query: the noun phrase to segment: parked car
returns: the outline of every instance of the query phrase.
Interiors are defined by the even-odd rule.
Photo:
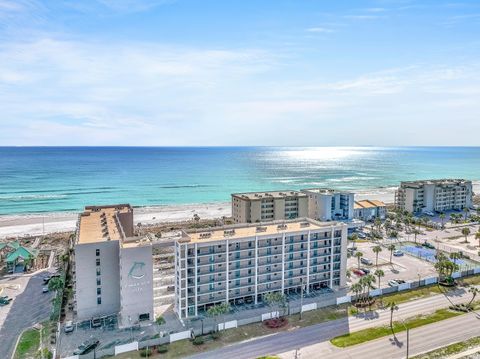
[[[43,287],[42,289],[42,293],[48,293],[49,292],[49,288],[47,287]]]
[[[73,353],[75,355],[83,355],[89,352],[93,349],[99,344],[99,340],[94,338],[92,338],[85,341],[81,344],[79,346]]]
[[[403,284],[406,283],[405,280],[399,279],[395,279],[393,280],[399,284]]]
[[[366,258],[361,258],[361,260],[360,260],[362,264],[368,265],[372,266],[370,265],[373,265],[373,263],[370,259]]]
[[[12,298],[10,298],[7,296],[4,296],[0,297],[0,306],[8,305],[12,300]]]
[[[398,256],[402,256],[405,254],[400,250],[396,250],[393,252],[393,256],[400,257]]]
[[[364,273],[368,275],[368,273],[369,275],[371,271],[369,270],[371,269],[363,268],[363,267],[359,269],[364,272]]]
[[[94,318],[93,320],[92,318],[91,324],[92,328],[94,328],[101,327],[102,323],[102,320],[99,318]]]
[[[432,212],[425,212],[424,214],[428,215],[427,216],[433,217],[436,215]]]
[[[367,237],[365,233],[361,232],[357,232],[357,234],[358,238],[363,239],[365,239]]]
[[[359,269],[355,269],[354,268],[353,273],[359,276],[364,276],[365,274],[366,273]]]
[[[398,286],[399,284],[397,281],[393,280],[389,280],[388,283],[389,286],[392,287]]]
[[[64,332],[67,333],[73,332],[74,330],[73,322],[72,321],[68,321],[66,322],[65,323],[64,328]]]

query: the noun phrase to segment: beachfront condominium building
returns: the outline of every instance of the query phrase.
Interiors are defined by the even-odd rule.
[[[308,213],[308,198],[303,192],[289,190],[287,191],[253,192],[247,193],[240,193],[232,194],[232,216],[235,223],[254,223],[277,220],[292,219],[303,217],[307,217]]]
[[[176,286],[175,291],[175,310],[180,318],[193,317],[204,313],[210,306],[221,303],[239,304],[246,303],[257,303],[262,300],[263,295],[269,292],[279,292],[283,293],[300,292],[303,285],[307,292],[329,288],[333,290],[344,287],[346,283],[346,269],[347,225],[339,222],[320,222],[305,218],[286,221],[278,221],[256,224],[247,224],[219,227],[208,230],[185,232],[175,243]]]
[[[472,207],[472,198],[473,194],[472,187],[472,182],[464,179],[442,179],[438,180],[425,180],[406,182],[401,182],[400,186],[396,192],[395,197],[395,203],[396,207],[411,213],[416,213],[441,212],[454,209],[459,210]]]
[[[88,206],[78,218],[74,251],[74,274],[75,308],[78,321],[119,314],[119,325],[125,327],[154,319],[153,306],[153,295],[152,242],[147,238],[134,236],[133,209],[126,204],[107,206]]]
[[[312,189],[305,189],[301,191],[308,196],[308,217],[322,221],[339,220],[344,220],[348,221],[354,219],[354,193],[334,190],[333,189],[319,188]]]
[[[362,200],[360,201],[355,201],[354,208],[354,218],[364,221],[372,221],[378,218],[382,220],[386,218],[387,211],[385,203],[381,201],[375,200]]]

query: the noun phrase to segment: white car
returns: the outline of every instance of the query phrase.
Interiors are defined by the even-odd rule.
[[[69,333],[74,331],[73,321],[66,321],[64,327],[64,331],[65,333]]]
[[[393,280],[389,280],[388,283],[389,286],[392,287],[399,286],[399,283],[397,281]]]

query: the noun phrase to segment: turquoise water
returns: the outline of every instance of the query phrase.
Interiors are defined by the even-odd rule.
[[[0,147],[0,214],[11,214],[65,211],[76,211],[89,204],[128,202],[137,206],[229,201],[232,192],[278,189],[294,189],[323,186],[352,190],[396,187],[400,181],[426,178],[459,177],[480,180],[480,147],[470,148],[344,148],[328,147],[324,148],[246,147],[175,148],[75,147],[62,148],[56,147],[32,147],[22,148]]]

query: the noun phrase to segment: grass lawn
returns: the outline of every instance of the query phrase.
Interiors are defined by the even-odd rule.
[[[35,329],[27,329],[22,335],[18,344],[14,357],[16,359],[20,359],[29,357],[33,357],[37,351],[39,347],[40,339],[40,332]]]
[[[404,302],[422,298],[432,296],[437,294],[441,294],[443,293],[437,284],[427,286],[411,290],[394,293],[382,296],[384,302],[386,303],[394,301],[398,304]]]
[[[387,336],[392,334],[392,330],[389,325],[379,327],[369,328],[355,332],[336,337],[331,340],[332,344],[338,347],[346,347]],[[461,315],[462,313],[451,311],[447,309],[441,309],[432,314],[424,316],[417,316],[406,320],[405,323],[408,328],[411,329],[429,324]],[[393,329],[394,333],[405,331],[404,325],[400,322],[395,321],[393,324]]]
[[[441,348],[416,356],[412,357],[412,359],[439,359],[459,353],[463,352],[475,347],[480,346],[480,337],[476,337],[457,343],[452,344],[445,347]]]

